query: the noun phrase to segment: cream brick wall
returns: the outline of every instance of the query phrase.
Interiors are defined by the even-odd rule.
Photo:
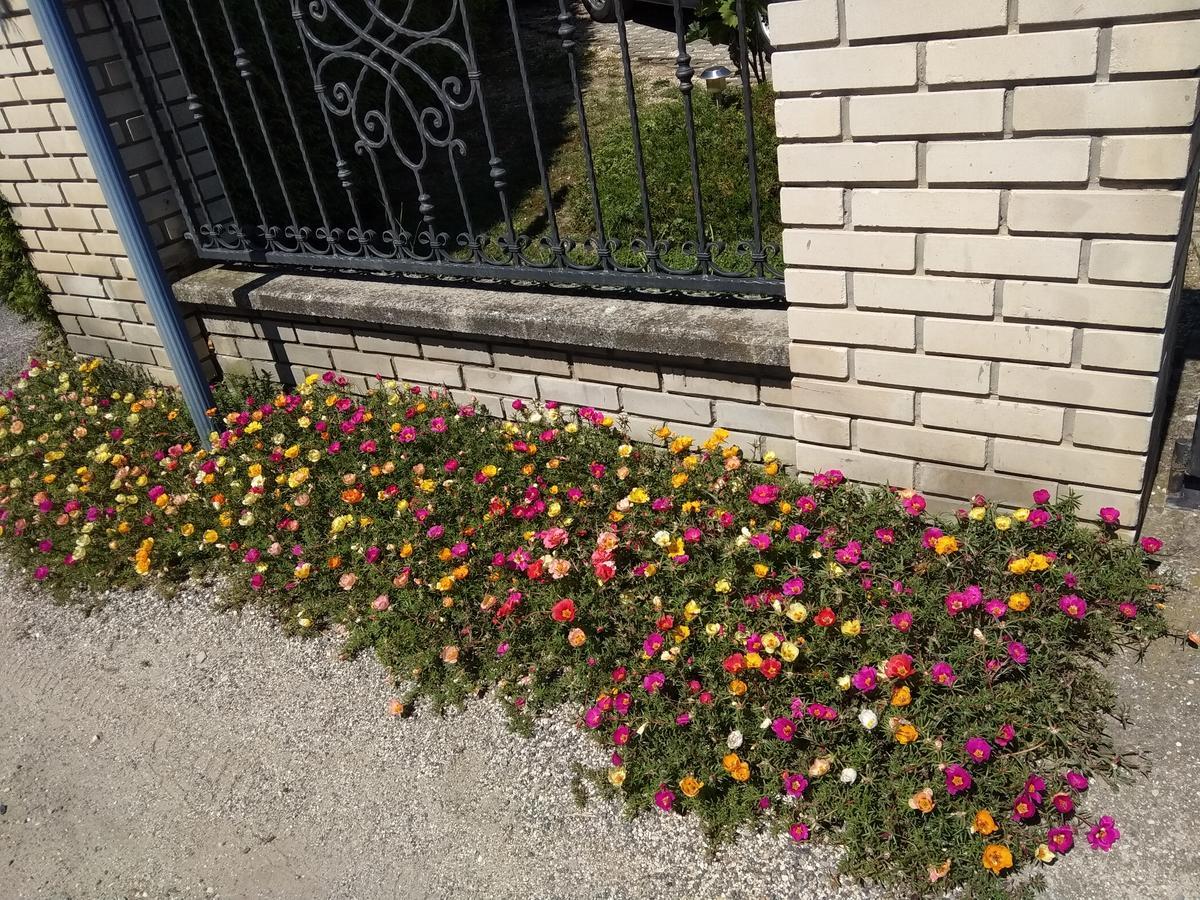
[[[780,94],[780,162],[798,465],[805,471],[835,466],[860,479],[920,489],[952,504],[980,491],[1005,502],[1024,503],[1037,485],[1083,493],[1086,511],[1107,502],[1135,513],[1143,491],[1180,275],[1181,232],[1190,214],[1188,171],[1195,158],[1200,30],[1200,0],[795,0],[770,7],[781,49],[774,58],[774,82]]]
[[[143,297],[33,21],[23,0],[10,0],[0,15],[0,193],[13,205],[13,215],[29,247],[32,262],[47,287],[69,346],[81,353],[118,359],[145,366],[158,380],[175,381]],[[120,55],[112,25],[99,2],[69,2],[70,16],[150,230],[169,273],[185,272],[194,264],[182,219],[165,170],[151,139],[128,70]],[[199,319],[192,315],[185,320],[202,360],[210,355]]]

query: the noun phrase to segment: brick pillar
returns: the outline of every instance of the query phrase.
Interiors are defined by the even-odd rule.
[[[158,335],[30,14],[22,0],[9,0],[7,13],[0,11],[0,192],[13,204],[13,214],[31,251],[31,261],[45,283],[69,345],[78,352],[141,364],[161,382],[175,382]],[[73,2],[70,15],[153,237],[168,273],[181,274],[195,265],[181,216],[113,30],[101,3]],[[198,316],[185,319],[203,360],[210,355]]]
[[[1085,512],[1115,504],[1133,520],[1144,492],[1173,306],[1182,276],[1184,192],[1195,136],[1200,55],[1200,0],[793,0],[772,5],[772,38],[784,51],[774,57],[783,217],[798,462],[803,470],[838,466],[857,479],[917,488],[954,506],[975,492],[1020,504],[1040,485],[1083,494]]]

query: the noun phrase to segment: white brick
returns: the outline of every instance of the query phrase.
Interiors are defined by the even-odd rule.
[[[921,421],[925,426],[989,434],[1025,437],[1034,440],[1060,442],[1063,436],[1064,414],[1063,408],[1010,402],[987,398],[963,397],[933,393],[923,393],[920,402]]]
[[[620,362],[584,357],[576,357],[574,363],[575,378],[658,390],[660,386],[660,376],[657,367],[651,365],[625,361]]]
[[[957,468],[937,466],[929,463],[921,463],[918,469],[918,487],[922,492],[957,498],[967,498],[981,493],[990,500],[1014,507],[1029,505],[1033,492],[1041,488],[1054,487],[1046,482]]]
[[[557,401],[574,406],[588,406],[610,411],[619,409],[618,390],[615,386],[540,375],[538,375],[539,393],[542,399]]]
[[[492,362],[491,356],[486,345],[475,341],[422,338],[420,342],[424,356],[430,359],[488,365]]]
[[[929,85],[1031,80],[1091,76],[1097,69],[1098,29],[1091,28],[1039,33],[1013,34],[962,39],[930,41],[926,48],[926,80]]]
[[[801,225],[842,225],[844,218],[844,191],[840,188],[802,188],[786,187],[781,190],[781,218],[783,223]]]
[[[1125,241],[1096,241],[1091,244],[1088,272],[1090,280],[1162,285],[1172,281],[1175,255],[1175,242]]]
[[[467,389],[502,395],[506,397],[526,400],[536,397],[536,385],[534,376],[471,366],[463,366],[464,385]],[[397,361],[397,368],[410,365],[407,361]]]
[[[997,471],[1059,479],[1068,479],[1102,486],[1136,491],[1141,487],[1146,460],[1140,455],[1117,454],[1069,447],[1039,446],[1037,453],[1030,453],[1027,443],[998,438],[995,443],[993,465]]]
[[[1015,88],[1013,103],[1013,127],[1016,132],[1044,132],[1163,127],[1186,127],[1192,124],[1196,111],[1197,79],[1171,79],[1173,80],[1112,82],[1097,84],[1024,86]]]
[[[1004,104],[1004,89],[871,95],[853,96],[849,104],[849,129],[853,137],[897,137],[943,135],[997,135],[1003,132]]]
[[[924,323],[923,344],[925,352],[993,359],[1017,359],[1052,364],[1068,364],[1071,360],[1073,329],[1061,327],[1021,324],[1007,324],[991,322],[973,322],[949,319],[928,318]]]
[[[1082,517],[1095,520],[1099,510],[1104,507],[1115,507],[1124,513],[1124,520],[1127,525],[1132,518],[1137,517],[1141,501],[1141,495],[1121,492],[1111,489],[1086,487],[1075,484],[1061,484],[1055,499],[1064,499],[1070,492],[1080,500],[1080,513]]]
[[[1129,416],[1078,409],[1075,413],[1071,441],[1076,445],[1085,445],[1108,449],[1143,453],[1147,451],[1152,431],[1153,416]]]
[[[1163,359],[1163,335],[1159,333],[1148,333],[1101,331],[1088,329],[1083,331],[1081,364],[1086,367],[1153,373],[1160,370]]]
[[[355,338],[358,348],[364,352],[373,353],[381,353],[389,355],[414,356],[419,355],[419,348],[415,338],[407,338],[395,335],[377,335],[365,333],[356,333]]]
[[[826,270],[787,268],[785,272],[785,288],[788,302],[793,304],[827,306],[845,306],[847,296],[846,273]]]
[[[1078,275],[1081,241],[1073,238],[1024,238],[1020,237],[944,234],[928,234],[925,239],[925,267],[928,272],[1024,276],[1047,278],[1074,278]]]
[[[1027,182],[1083,184],[1087,181],[1091,141],[1086,138],[1059,138],[1055,139],[994,140],[962,142],[946,141],[930,143],[925,164],[930,184],[966,184]]]
[[[1005,27],[1007,20],[1007,0],[903,0],[845,0],[847,35],[850,40],[858,40],[942,33],[980,31]]]
[[[911,142],[877,143],[785,144],[778,147],[780,178],[783,183],[801,184],[916,183],[916,144]]]
[[[839,447],[848,447],[850,443],[850,419],[838,416],[823,415],[806,411],[797,411],[794,415],[794,436],[796,440],[804,443],[829,445]]]
[[[837,41],[839,36],[839,26],[836,0],[790,0],[790,2],[775,2],[768,6],[769,22],[772,44],[776,47],[807,45]]]
[[[912,487],[915,474],[914,462],[879,455],[800,443],[797,447],[797,468],[803,472],[813,472],[835,469],[842,471],[848,478],[857,481],[903,488]]]
[[[946,313],[982,316],[992,316],[994,307],[994,282],[989,280],[861,273],[851,274],[856,308],[916,312]]]
[[[1078,22],[1200,10],[1200,0],[1020,0],[1018,7],[1018,21],[1020,25],[1066,22]]]
[[[1066,369],[1001,362],[999,372],[999,396],[1029,400],[1035,400],[1100,409],[1108,409],[1139,413],[1153,412],[1156,381],[1153,377],[1108,373],[1091,370]]]
[[[386,355],[363,353],[351,350],[339,350],[332,350],[333,368],[339,372],[360,374],[370,376],[380,374],[386,379],[391,379],[393,375],[392,357]]]
[[[783,254],[786,263],[799,265],[898,271],[914,271],[916,263],[916,235],[865,231],[855,232],[828,229],[820,230],[787,228],[783,235]]]
[[[1163,290],[1140,288],[1011,281],[1004,284],[1003,317],[1139,328],[1161,328],[1165,326],[1168,308],[1168,293]]]
[[[861,188],[853,191],[851,199],[853,225],[889,228],[983,230],[995,231],[999,225],[1000,192],[995,190],[933,189],[870,189]]]
[[[1102,138],[1099,171],[1100,179],[1127,180],[1178,180],[1186,177],[1190,148],[1190,136],[1186,134],[1169,134],[1165,135],[1145,135],[1111,136]]]
[[[980,468],[986,464],[987,439],[979,436],[959,434],[863,420],[858,423],[856,431],[859,449]]]
[[[1183,203],[1183,192],[1140,190],[1095,190],[1079,191],[1012,191],[1006,218],[1011,232],[1074,233],[1130,235],[1172,235],[1179,229]]]
[[[849,350],[841,347],[832,347],[816,344],[793,343],[789,345],[790,369],[794,375],[824,378],[847,378],[849,369]]]
[[[914,395],[912,391],[875,387],[839,382],[813,380],[797,378],[793,382],[794,403],[797,408],[825,413],[834,412],[849,416],[880,419],[908,423],[914,420]]]
[[[730,374],[726,375],[696,370],[667,369],[663,370],[663,390],[672,393],[685,393],[723,399],[756,402],[758,398],[758,383],[751,377]]]
[[[789,334],[793,340],[862,346],[873,346],[911,349],[915,347],[915,316],[880,313],[867,313],[849,310],[836,310],[793,306],[788,309]]]
[[[780,138],[806,139],[824,139],[841,137],[841,103],[837,97],[830,98],[789,98],[776,100],[776,125],[777,133]]]
[[[915,87],[917,82],[916,65],[916,45],[910,43],[806,50],[778,53],[772,59],[772,77],[775,89],[782,92],[850,91],[861,89],[888,87]]]
[[[788,436],[793,436],[793,410],[789,408],[772,407],[755,404],[728,402],[717,400],[715,406],[715,422],[724,427],[756,434]]]
[[[859,349],[854,354],[855,378],[860,382],[911,387],[966,394],[986,394],[989,389],[991,361],[960,359]]]
[[[526,372],[569,377],[571,370],[565,354],[534,348],[498,345],[492,348],[492,354],[496,367]]]
[[[1200,20],[1121,25],[1113,28],[1109,72],[1115,74],[1162,72],[1186,72],[1200,68]]]
[[[712,401],[708,399],[641,390],[630,388],[621,388],[620,394],[623,408],[632,413],[652,418],[659,417],[664,420],[683,421],[703,425],[711,425],[713,421],[712,412]]]

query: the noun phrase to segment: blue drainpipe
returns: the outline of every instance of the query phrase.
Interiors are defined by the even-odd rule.
[[[157,329],[172,368],[181,386],[187,407],[202,444],[208,447],[212,427],[207,411],[212,405],[212,395],[181,317],[174,296],[161,265],[156,246],[151,239],[103,110],[94,91],[93,84],[62,0],[29,0],[29,7],[113,217],[137,279],[153,314]]]

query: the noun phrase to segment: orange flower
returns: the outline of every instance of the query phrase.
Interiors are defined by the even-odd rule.
[[[993,817],[987,809],[976,811],[971,831],[985,836],[994,833],[998,827],[995,822]]]
[[[388,704],[388,712],[394,716],[402,716],[405,712],[405,705],[398,699],[392,698]]]
[[[689,775],[680,780],[679,785],[685,796],[689,798],[695,798],[703,786],[703,782],[691,775]]]
[[[722,764],[726,771],[732,773],[736,767],[740,762],[740,757],[735,753],[730,753],[723,757]]]
[[[575,627],[570,630],[567,639],[571,647],[578,648],[583,646],[586,641],[586,634],[581,628]]]
[[[935,883],[948,874],[951,865],[951,861],[948,857],[940,864],[936,866],[930,865],[928,871],[930,883]]]
[[[912,700],[911,689],[907,686],[902,686],[893,691],[891,701],[891,705],[898,707],[908,706]]]
[[[1009,849],[1003,845],[995,844],[988,844],[984,849],[981,861],[983,867],[998,876],[1006,869],[1010,868],[1013,863],[1013,858]]]
[[[345,489],[341,494],[341,498],[344,502],[352,504],[358,503],[364,498],[364,492],[356,487]]]
[[[748,763],[741,761],[734,768],[731,774],[735,781],[744,782],[749,781],[750,773],[750,769]]]
[[[915,727],[910,723],[906,723],[899,726],[895,733],[895,737],[898,743],[902,745],[912,743],[919,737],[919,733]]]
[[[730,683],[729,688],[730,692],[735,696],[741,696],[745,694],[747,689],[747,686],[745,682],[739,679],[735,679]]]
[[[911,795],[908,801],[908,805],[912,809],[918,810],[924,814],[930,813],[933,809],[935,805],[933,798],[933,793],[931,788],[927,787]]]

